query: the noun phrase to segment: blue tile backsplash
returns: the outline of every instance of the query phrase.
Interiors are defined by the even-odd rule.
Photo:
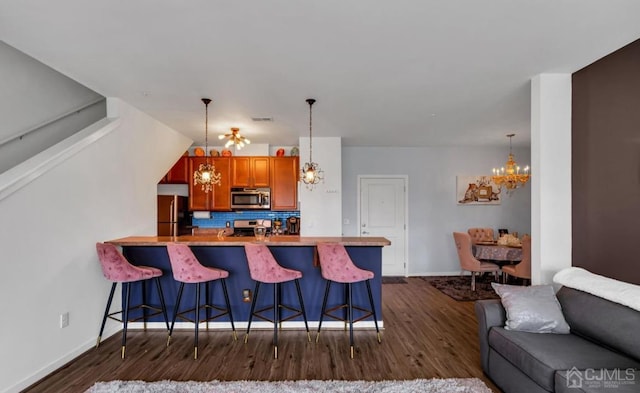
[[[283,228],[286,224],[286,219],[291,216],[300,216],[300,211],[255,211],[250,211],[218,212],[211,212],[211,218],[205,219],[193,218],[192,225],[204,228],[220,228],[225,227],[226,222],[229,220],[233,228],[233,221],[237,219],[253,220],[254,219],[269,219],[273,220],[280,218],[283,223]]]

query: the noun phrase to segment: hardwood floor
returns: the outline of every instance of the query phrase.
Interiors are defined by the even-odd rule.
[[[480,365],[476,318],[473,309],[473,302],[458,302],[443,294],[420,278],[406,278],[407,284],[383,284],[383,310],[385,325],[381,344],[377,343],[375,330],[355,331],[356,354],[354,359],[349,358],[348,332],[340,330],[323,330],[318,343],[307,343],[305,331],[282,331],[279,338],[279,359],[273,360],[271,343],[272,330],[252,331],[247,345],[243,344],[244,333],[234,342],[230,331],[200,331],[199,360],[193,360],[193,334],[191,330],[174,332],[171,347],[166,347],[166,331],[131,331],[128,337],[127,356],[125,360],[120,359],[120,335],[115,335],[102,343],[99,349],[92,349],[24,391],[29,393],[46,392],[83,392],[97,381],[142,379],[148,381],[165,380],[290,380],[319,379],[374,380],[434,378],[475,377],[482,379],[495,392],[501,392],[483,374]]]

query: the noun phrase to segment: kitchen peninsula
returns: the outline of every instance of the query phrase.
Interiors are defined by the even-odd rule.
[[[171,318],[176,297],[178,283],[174,281],[166,248],[166,243],[175,242],[189,245],[198,259],[203,265],[223,269],[229,272],[227,283],[234,320],[242,327],[248,319],[251,304],[245,295],[247,290],[253,292],[254,282],[250,276],[244,248],[244,243],[256,243],[255,237],[226,237],[189,235],[176,237],[137,236],[111,240],[106,242],[122,247],[124,255],[132,264],[157,267],[163,270],[162,284],[164,295]],[[390,241],[381,237],[323,237],[271,236],[260,242],[267,245],[280,265],[301,271],[303,276],[300,282],[308,318],[312,327],[316,326],[319,319],[325,287],[317,257],[316,245],[321,242],[336,242],[344,245],[353,261],[358,267],[372,271],[374,275],[371,284],[378,321],[382,326],[381,295],[381,281],[382,247],[390,245]],[[293,285],[284,284],[282,288],[282,303],[297,306],[297,298]],[[353,305],[368,306],[367,294],[363,283],[361,288],[357,285],[353,287]],[[345,295],[341,285],[335,285],[329,298],[328,306],[344,303]],[[223,304],[222,292],[219,284],[212,284],[214,304]],[[192,305],[195,297],[195,291],[184,291],[182,306]],[[269,296],[259,296],[257,307],[261,308],[272,304]],[[300,327],[300,317],[286,324],[282,327]],[[354,328],[374,326],[371,320],[354,325]],[[132,294],[138,298],[132,298],[131,302],[139,302],[140,290],[133,290]],[[155,291],[150,291],[151,303],[159,303],[152,296]],[[217,321],[228,322],[226,316]],[[261,292],[271,290],[263,286]],[[223,323],[222,328],[231,324]]]

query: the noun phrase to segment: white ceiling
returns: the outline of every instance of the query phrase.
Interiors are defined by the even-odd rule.
[[[1,0],[0,5],[0,39],[104,95],[120,97],[199,143],[204,143],[204,107],[199,98],[213,98],[210,108],[210,136],[237,126],[253,142],[295,146],[299,136],[308,136],[308,96],[319,100],[313,107],[313,136],[342,136],[344,145],[369,146],[484,145],[509,145],[505,134],[515,131],[514,146],[530,144],[530,78],[540,73],[573,72],[640,37],[640,0],[327,0],[315,1],[275,0],[100,0]],[[274,117],[273,123],[254,123],[251,117]]]

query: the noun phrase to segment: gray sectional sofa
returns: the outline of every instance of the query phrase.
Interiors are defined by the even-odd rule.
[[[483,371],[506,393],[530,393],[559,392],[563,393],[602,392],[616,393],[640,392],[640,312],[630,308],[578,290],[562,287],[556,295],[561,306],[564,317],[571,328],[571,334],[533,333],[505,329],[506,313],[500,300],[482,300],[476,302],[475,308],[479,325],[480,351]]]

